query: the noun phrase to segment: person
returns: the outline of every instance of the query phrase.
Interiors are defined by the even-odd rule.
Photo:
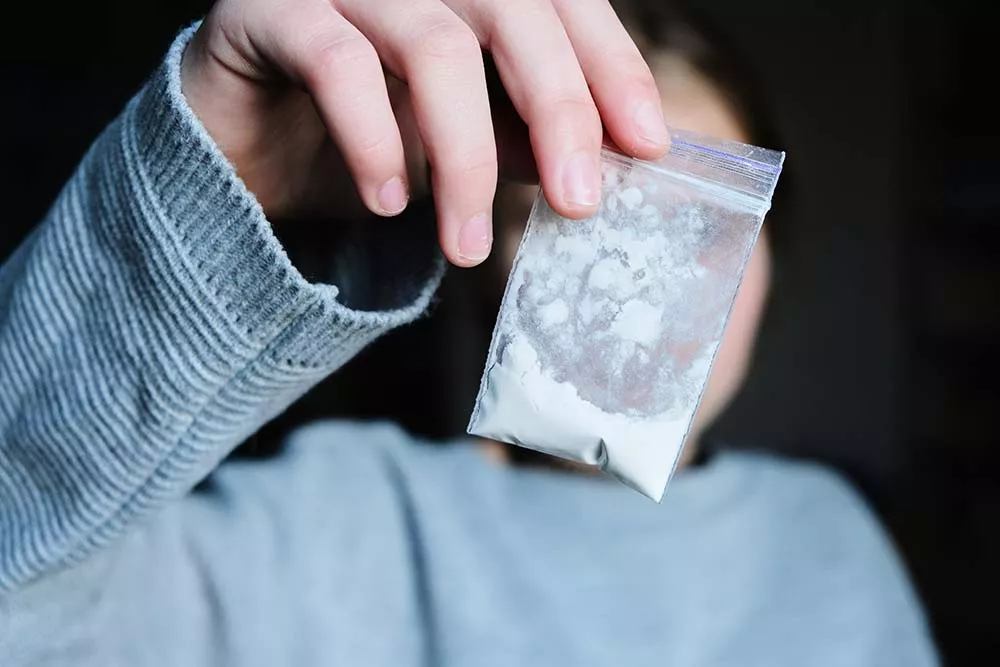
[[[45,219],[0,272],[0,664],[143,665],[405,664],[930,665],[937,661],[918,602],[890,542],[860,499],[829,470],[761,455],[722,453],[677,475],[662,506],[600,476],[509,464],[480,446],[423,446],[394,426],[322,421],[297,430],[275,461],[227,461],[202,493],[190,492],[237,444],[382,333],[422,316],[441,274],[436,246],[458,267],[478,264],[493,246],[491,210],[498,174],[538,177],[553,208],[568,217],[585,218],[598,204],[602,124],[619,148],[651,160],[670,148],[660,106],[679,125],[744,139],[748,130],[722,90],[689,63],[646,45],[656,79],[605,0],[476,1],[221,0],[199,27],[181,33],[156,75],[95,144]],[[767,241],[754,252],[699,421],[706,424],[740,384],[767,287]],[[279,242],[281,221],[306,214],[345,228],[328,282],[308,281]],[[438,239],[425,225],[390,218],[432,191]],[[517,118],[487,89],[480,46],[488,47]],[[391,219],[365,220],[363,209]]]

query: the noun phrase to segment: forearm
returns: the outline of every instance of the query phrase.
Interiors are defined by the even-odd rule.
[[[0,544],[0,590],[11,591],[66,565],[78,563],[120,536],[133,522],[186,492],[245,437],[381,333],[420,315],[441,270],[430,248],[401,248],[393,272],[376,276],[380,295],[378,311],[351,310],[335,286],[308,283],[289,261],[258,206],[187,107],[180,90],[178,69],[183,40],[178,41],[160,72],[94,146],[38,230],[0,272]],[[377,270],[354,262],[352,272]]]

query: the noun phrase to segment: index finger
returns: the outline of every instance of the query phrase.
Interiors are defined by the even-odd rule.
[[[613,141],[624,151],[638,158],[653,159],[661,156],[669,147],[669,134],[663,117],[660,97],[654,79],[639,50],[607,0],[552,0],[570,39],[604,124]]]

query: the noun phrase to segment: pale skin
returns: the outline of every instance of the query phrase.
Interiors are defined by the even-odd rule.
[[[681,465],[687,464],[696,452],[700,436],[728,405],[744,381],[766,301],[770,279],[771,257],[766,227],[752,253],[705,392],[683,454]],[[664,52],[653,55],[648,59],[661,95],[662,106],[672,125],[711,136],[748,143],[749,136],[739,116],[719,90],[705,77],[680,57]],[[507,186],[501,190],[499,206],[502,233],[499,247],[508,266],[512,263],[528,212],[538,189],[528,186]],[[506,448],[489,441],[483,445],[489,456],[497,460],[506,460]]]
[[[352,193],[370,211],[386,217],[397,214],[429,185],[439,210],[438,231],[443,254],[457,266],[475,266],[487,256],[492,244],[492,205],[501,165],[507,168],[519,138],[506,135],[508,124],[500,117],[494,133],[481,48],[491,52],[509,98],[524,124],[537,172],[554,209],[573,219],[593,214],[599,199],[599,153],[604,127],[613,141],[635,157],[653,159],[667,151],[669,140],[654,80],[639,51],[605,0],[220,0],[213,8],[184,56],[181,85],[192,107],[272,220],[301,214],[348,217],[359,212],[347,202]],[[430,164],[430,183],[426,182],[424,164]]]

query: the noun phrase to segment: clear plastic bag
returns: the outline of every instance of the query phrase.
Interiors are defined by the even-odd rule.
[[[584,221],[570,221],[555,214],[540,194],[535,202],[506,288],[468,433],[523,446],[599,467],[658,502],[680,457],[682,446],[699,403],[747,261],[770,203],[785,153],[673,130],[669,154],[656,163],[637,161],[607,149],[602,152],[603,194],[598,214]]]

